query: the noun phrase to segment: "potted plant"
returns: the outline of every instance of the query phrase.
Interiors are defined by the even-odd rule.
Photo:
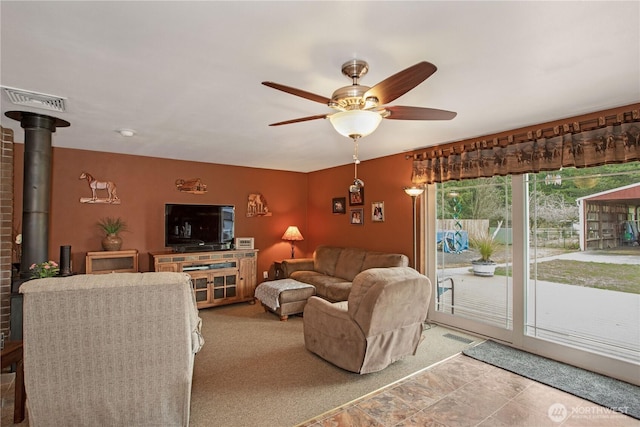
[[[494,276],[495,269],[497,264],[490,258],[498,248],[498,243],[495,241],[493,236],[491,236],[487,233],[483,233],[470,239],[470,244],[480,252],[480,259],[472,261],[474,275],[488,277]]]
[[[120,218],[115,218],[107,217],[99,220],[97,226],[107,234],[102,241],[102,246],[105,251],[117,251],[121,249],[122,245],[122,239],[117,233],[127,230],[127,224]]]
[[[59,274],[59,265],[54,261],[50,260],[45,262],[35,264],[35,263],[30,266],[30,270],[33,278],[41,278],[54,277]]]

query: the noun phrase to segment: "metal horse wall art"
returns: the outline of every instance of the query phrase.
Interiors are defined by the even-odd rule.
[[[80,203],[97,203],[120,204],[120,200],[116,192],[116,184],[111,181],[98,181],[90,174],[86,172],[82,172],[78,179],[86,179],[92,194],[91,198],[84,197],[80,198]],[[105,190],[107,194],[107,198],[99,198],[97,194],[97,190]]]
[[[248,195],[247,217],[262,216],[271,216],[272,214],[269,210],[266,199],[261,193],[257,193]]]

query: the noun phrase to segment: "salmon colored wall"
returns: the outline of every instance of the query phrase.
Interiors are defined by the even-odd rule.
[[[236,206],[235,237],[254,237],[258,255],[258,281],[262,282],[262,272],[267,271],[274,261],[290,257],[290,244],[280,239],[288,225],[296,224],[304,236],[308,235],[306,202],[308,174],[165,159],[53,147],[52,190],[50,215],[49,258],[58,261],[61,245],[72,245],[73,272],[81,273],[85,272],[85,256],[87,251],[100,251],[102,235],[95,222],[104,217],[120,217],[127,222],[129,231],[120,234],[124,241],[123,249],[135,249],[139,251],[140,271],[150,271],[148,252],[164,250],[164,204],[168,202],[202,204],[231,204]],[[83,170],[100,180],[109,180],[116,183],[121,205],[85,204],[79,202],[79,198],[92,196],[87,181],[78,179]],[[15,179],[14,183],[16,226],[21,225],[24,144],[15,144]],[[266,199],[272,216],[247,218],[246,213],[248,194],[260,192]],[[207,194],[197,195],[177,191],[175,181],[179,179],[199,178],[208,188]],[[296,247],[305,253],[308,241],[296,242]]]
[[[403,253],[412,259],[412,199],[404,192],[403,188],[411,185],[412,163],[400,154],[362,162],[358,167],[358,178],[364,181],[364,206],[349,206],[348,189],[354,179],[354,164],[309,173],[309,184],[308,219],[309,229],[305,238],[311,251],[319,244],[358,247],[378,251]],[[383,222],[372,222],[372,202],[384,202],[385,217]],[[346,214],[332,214],[332,200],[336,197],[347,197]],[[349,211],[353,208],[364,208],[364,225],[351,225]]]
[[[255,237],[255,247],[260,251],[258,257],[258,282],[262,281],[262,271],[268,271],[274,261],[290,258],[290,245],[280,239],[288,225],[297,225],[305,240],[295,243],[297,258],[311,256],[316,246],[323,244],[357,247],[372,250],[403,253],[412,259],[412,202],[402,189],[410,184],[411,163],[401,154],[362,162],[358,167],[358,177],[365,182],[364,205],[352,207],[348,202],[348,188],[354,177],[353,163],[308,174],[90,151],[53,147],[52,204],[50,214],[49,259],[59,260],[60,245],[72,245],[73,272],[84,273],[86,252],[101,250],[102,233],[95,225],[99,219],[107,216],[124,218],[130,231],[122,233],[123,249],[133,248],[140,252],[140,271],[150,271],[148,252],[164,250],[164,203],[232,204],[236,206],[236,237]],[[121,205],[85,204],[79,202],[80,197],[90,197],[91,193],[86,181],[78,178],[84,170],[99,179],[115,181]],[[15,148],[15,212],[22,213],[22,193],[24,144],[16,143]],[[246,218],[247,195],[257,192],[264,194],[273,216]],[[198,178],[209,187],[207,194],[197,195],[176,191],[175,182],[179,178]],[[385,206],[385,221],[371,222],[371,204],[375,201],[383,201]],[[332,200],[335,196],[347,198],[346,214],[332,214]],[[349,211],[353,208],[364,208],[364,225],[351,225]],[[15,217],[16,227],[21,223],[21,217],[20,213]]]

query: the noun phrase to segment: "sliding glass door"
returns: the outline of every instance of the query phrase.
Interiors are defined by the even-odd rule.
[[[422,201],[424,271],[432,281],[433,295],[429,316],[432,321],[508,343],[518,348],[618,378],[640,385],[640,170],[638,162],[625,164],[579,169],[573,168],[528,175],[448,182],[428,186]],[[492,236],[498,245],[492,257],[498,266],[493,276],[476,276],[473,271],[472,261],[481,257],[475,238],[483,235]]]
[[[489,331],[505,340],[513,330],[512,277],[511,177],[496,177],[461,181],[451,181],[437,185],[435,199],[437,216],[435,236],[436,282],[434,291],[435,301],[435,311],[449,323],[465,329],[474,329],[474,325],[479,325],[480,330]]]
[[[638,231],[638,215],[640,208],[640,172],[635,165],[613,165],[580,170],[572,169],[528,176],[530,241],[528,250],[532,256],[526,286],[526,307],[525,334],[635,363],[640,363],[640,251]]]

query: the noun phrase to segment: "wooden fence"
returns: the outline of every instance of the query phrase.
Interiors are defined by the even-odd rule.
[[[489,232],[489,219],[473,220],[465,219],[463,220],[457,220],[461,225],[461,230],[467,231],[469,238],[472,238],[481,234]],[[456,230],[456,220],[450,219],[443,220],[437,220],[437,230]]]

